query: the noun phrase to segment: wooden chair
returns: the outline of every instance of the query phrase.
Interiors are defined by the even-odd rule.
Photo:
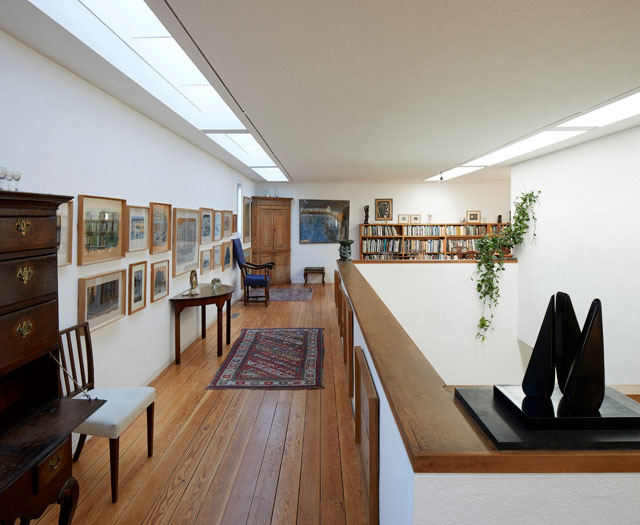
[[[244,301],[245,306],[250,301],[260,301],[264,298],[266,308],[268,306],[269,298],[270,271],[274,268],[275,262],[269,262],[259,265],[246,262],[240,239],[234,237],[233,242],[233,250],[234,258],[241,270],[243,279]],[[260,287],[265,289],[265,296],[249,296],[249,288]],[[249,273],[249,271],[263,270],[264,274],[259,274]]]
[[[92,347],[88,322],[85,322],[59,332],[59,358],[62,365],[73,378],[73,380],[61,370],[59,377],[59,390],[61,396],[74,397],[84,396],[82,388],[92,397],[108,401],[75,430],[80,436],[73,458],[74,462],[78,460],[88,435],[100,436],[109,438],[112,503],[118,500],[119,438],[124,432],[146,409],[148,457],[153,456],[153,434],[155,387],[134,387],[94,388],[94,365]]]

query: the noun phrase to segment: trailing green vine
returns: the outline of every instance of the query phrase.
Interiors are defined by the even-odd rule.
[[[483,303],[483,314],[478,322],[476,338],[486,340],[487,332],[492,326],[494,314],[493,309],[498,304],[500,296],[499,282],[500,272],[504,271],[504,255],[523,242],[524,237],[530,226],[530,221],[534,221],[534,228],[533,237],[535,237],[535,223],[536,219],[534,207],[538,200],[541,191],[522,193],[514,202],[515,209],[511,223],[504,226],[498,235],[492,236],[486,235],[475,243],[478,254],[478,261],[476,271],[476,286],[479,297]]]

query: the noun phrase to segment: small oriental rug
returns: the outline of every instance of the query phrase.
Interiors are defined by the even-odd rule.
[[[270,301],[310,301],[313,293],[313,288],[298,287],[293,288],[269,288],[269,297]],[[249,292],[250,297],[258,296],[260,297],[264,296],[264,288],[251,288]]]
[[[264,328],[262,329],[243,329],[224,362],[216,373],[208,389],[240,388],[259,389],[311,389],[322,388],[323,360],[324,356],[323,337],[323,328]]]

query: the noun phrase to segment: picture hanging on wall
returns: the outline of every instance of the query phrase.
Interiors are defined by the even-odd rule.
[[[222,272],[231,267],[232,257],[232,242],[226,242],[222,244],[221,268]]]
[[[127,223],[127,236],[126,234],[127,244],[126,251],[131,252],[149,249],[149,223],[150,207],[145,207],[127,206],[126,225]]]
[[[407,214],[398,214],[398,223],[403,224],[408,224],[409,222],[409,215]]]
[[[246,243],[251,242],[251,197],[243,197],[243,242]]]
[[[208,249],[200,252],[200,273],[203,274],[211,271],[211,256],[212,250]]]
[[[172,206],[169,204],[151,202],[150,207],[150,253],[159,253],[171,251],[171,216]]]
[[[393,214],[393,199],[375,199],[375,221],[391,221]]]
[[[246,247],[243,251],[246,263],[247,262],[251,262],[251,247],[247,248]]]
[[[147,283],[147,261],[143,261],[138,263],[129,264],[129,292],[128,297],[129,311],[129,315],[138,312],[146,307]]]
[[[213,210],[205,208],[200,208],[200,245],[211,243],[213,240]]]
[[[91,277],[79,279],[78,300],[78,323],[88,321],[91,331],[100,328],[125,316],[126,312],[126,270],[121,270]]]
[[[238,223],[238,218],[237,214],[233,214],[232,217],[232,233],[235,233],[239,230],[237,229]]]
[[[173,277],[183,274],[192,270],[197,270],[200,264],[199,255],[199,221],[200,215],[199,210],[178,208],[174,208],[173,217]]]
[[[411,214],[410,217],[410,223],[413,224],[420,224],[422,220],[421,218],[421,214]]]
[[[481,211],[466,211],[466,222],[469,223],[480,223],[481,221]]]
[[[168,296],[169,294],[169,259],[151,264],[151,302],[154,302]]]
[[[57,258],[58,266],[64,266],[72,263],[73,219],[73,200],[60,205],[57,210],[56,218],[57,240]]]
[[[232,212],[228,210],[223,210],[223,237],[227,238],[231,236],[232,232]]]
[[[78,199],[79,204],[78,219],[78,265],[85,265],[122,258],[125,254],[125,242],[123,237],[124,227],[124,215],[127,201],[121,199],[80,195]]]
[[[300,244],[319,243],[337,243],[338,241],[348,239],[349,229],[349,217],[350,201],[328,200],[319,200],[299,199],[299,222]]]
[[[214,241],[221,240],[222,236],[222,211],[214,210]]]
[[[212,265],[212,269],[216,267],[216,265],[222,267],[223,260],[222,259],[222,246],[218,245],[213,247]]]

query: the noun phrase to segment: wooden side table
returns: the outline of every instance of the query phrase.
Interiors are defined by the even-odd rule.
[[[192,306],[201,306],[202,311],[201,316],[201,335],[202,339],[206,339],[206,306],[210,304],[215,304],[217,308],[217,355],[222,356],[222,325],[223,319],[222,310],[226,301],[227,305],[227,328],[226,332],[227,338],[226,344],[230,345],[231,307],[231,300],[234,289],[228,285],[221,285],[218,290],[214,292],[211,284],[199,284],[200,295],[193,296],[180,294],[171,298],[170,301],[174,305],[175,333],[175,363],[180,365],[180,315],[183,309]]]
[[[304,270],[304,284],[306,287],[308,275],[311,274],[321,274],[322,276],[322,283],[324,287],[325,281],[325,267],[305,267]]]

